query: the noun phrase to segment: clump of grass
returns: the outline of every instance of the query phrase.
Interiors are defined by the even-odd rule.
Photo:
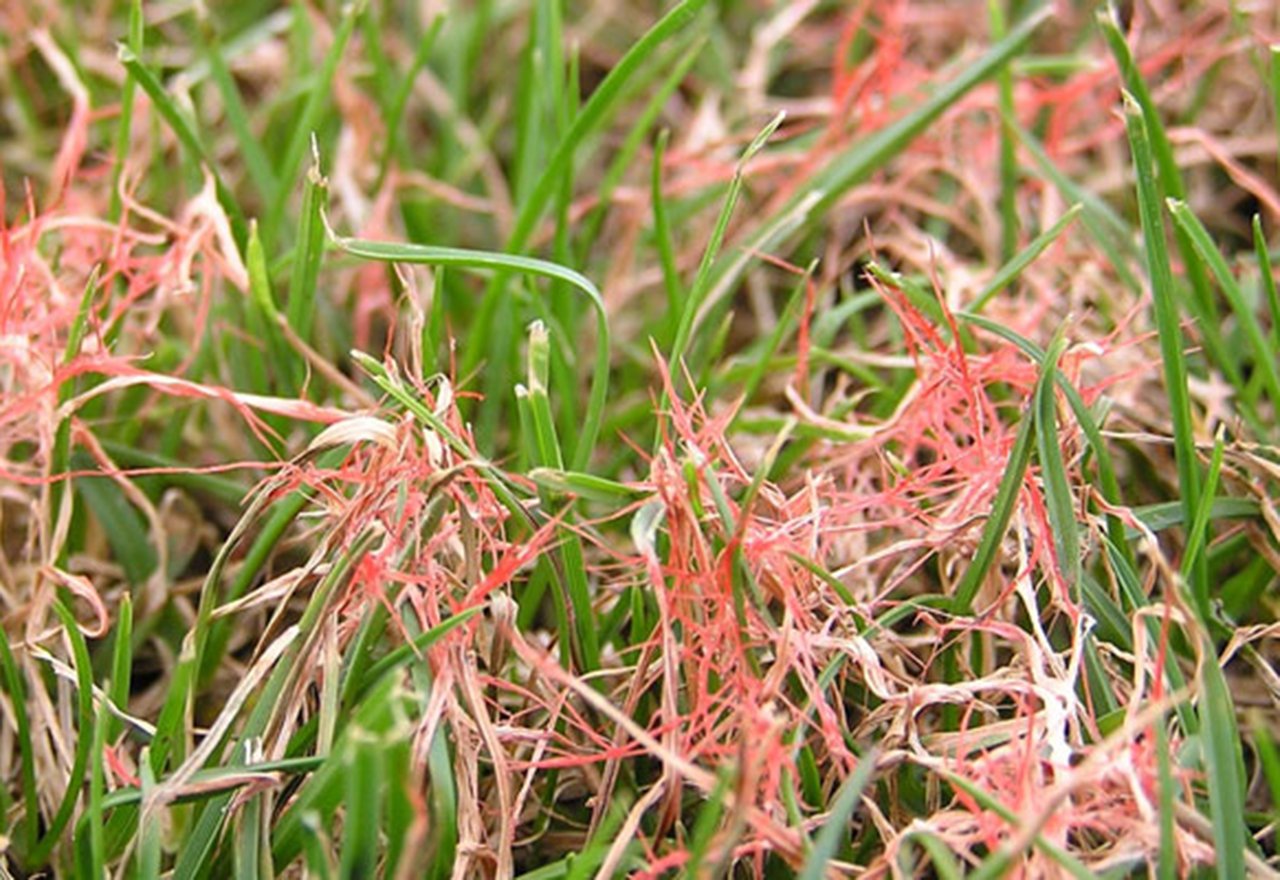
[[[684,0],[661,14],[605,15],[559,2],[453,4],[431,19],[400,3],[243,5],[187,11],[100,0],[88,11],[7,7],[0,66],[10,99],[0,111],[0,866],[21,876],[852,876],[1270,876],[1276,872],[1275,680],[1277,348],[1274,34],[1264,13],[1210,6],[1165,15],[1027,11],[1018,4],[787,4],[767,10]]]

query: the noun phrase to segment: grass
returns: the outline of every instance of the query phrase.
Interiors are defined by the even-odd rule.
[[[1274,877],[1280,869],[1277,653],[1280,305],[1276,285],[1280,80],[1275,18],[1261,5],[1102,14],[1002,0],[950,4],[704,3],[604,7],[547,0],[419,5],[386,1],[163,5],[116,0],[46,7],[19,1],[0,19],[0,868],[13,877],[1005,877]]]

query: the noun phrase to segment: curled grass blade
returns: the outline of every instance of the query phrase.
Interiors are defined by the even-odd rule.
[[[596,352],[588,406],[584,418],[582,434],[575,444],[571,467],[575,470],[586,470],[599,432],[608,391],[610,356],[610,340],[607,316],[602,296],[594,284],[575,270],[541,259],[493,252],[413,244],[372,241],[333,235],[332,240],[340,250],[359,258],[392,263],[398,262],[463,268],[472,271],[491,271],[524,273],[567,283],[587,297],[597,316],[595,348]]]

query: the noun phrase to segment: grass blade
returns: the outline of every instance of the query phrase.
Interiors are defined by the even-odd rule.
[[[826,875],[826,866],[835,857],[848,832],[848,826],[864,791],[871,781],[876,769],[876,756],[873,751],[860,758],[854,771],[842,784],[824,823],[814,840],[813,848],[806,860],[799,876],[801,880],[822,880]]]
[[[673,372],[678,372],[683,363],[690,345],[695,321],[710,288],[713,267],[728,229],[728,225],[741,193],[747,164],[759,153],[784,120],[784,114],[779,113],[756,136],[744,151],[737,164],[713,231],[690,289],[678,306],[680,316],[674,340],[668,354],[668,363],[672,365]],[[696,373],[696,367],[690,364],[689,369]]]
[[[1146,121],[1140,107],[1125,95],[1125,119],[1137,177],[1138,203],[1153,305],[1174,437],[1174,447],[1179,489],[1186,522],[1193,522],[1200,495],[1200,481],[1190,403],[1187,391],[1187,376],[1176,296],[1168,252]],[[1205,581],[1198,569],[1193,580]]]
[[[1252,223],[1255,255],[1257,259],[1261,283],[1263,287],[1270,316],[1271,331],[1270,346],[1274,349],[1280,349],[1280,300],[1265,237],[1259,216],[1255,214]]]
[[[322,214],[327,194],[327,181],[321,173],[318,154],[306,177],[298,233],[298,244],[294,258],[286,310],[287,322],[300,339],[309,342],[312,338],[312,326],[320,264],[323,257],[325,232]],[[301,388],[305,373],[305,364],[298,362],[293,367],[294,389]]]
[[[981,83],[989,79],[1021,51],[1037,28],[1049,18],[1049,9],[1045,7],[1030,15],[958,75],[922,101],[918,107],[889,125],[863,139],[825,165],[802,186],[796,188],[796,194],[728,257],[724,259],[714,272],[707,299],[713,302],[726,295],[756,253],[765,252],[780,239],[830,211],[849,190],[900,153],[950,107]]]
[[[995,275],[983,288],[968,308],[968,312],[975,314],[980,312],[987,303],[1051,246],[1083,211],[1083,205],[1077,202],[1061,216],[1053,225],[1005,263]]]
[[[382,759],[382,745],[376,737],[357,729],[349,736],[350,756],[347,760],[344,822],[339,869],[339,877],[346,878],[371,878],[375,876],[378,859],[378,844],[382,813],[382,796],[385,783]]]
[[[1280,405],[1280,369],[1277,365],[1276,354],[1252,310],[1246,302],[1244,294],[1218,248],[1214,245],[1207,231],[1185,202],[1170,198],[1168,208],[1175,222],[1191,243],[1195,252],[1209,269],[1230,305],[1254,355],[1252,370],[1260,372],[1273,408]]]
[[[1246,877],[1244,856],[1250,839],[1245,823],[1245,789],[1243,781],[1243,762],[1235,710],[1228,686],[1211,643],[1207,640],[1203,643],[1200,667],[1201,689],[1198,713],[1205,750],[1204,756],[1218,872],[1219,877]]]
[[[219,174],[216,166],[206,149],[202,137],[198,134],[194,123],[177,105],[157,78],[130,46],[121,45],[118,51],[119,59],[128,72],[131,80],[143,89],[151,100],[153,105],[193,159],[200,163],[213,176],[218,201],[226,212],[237,244],[243,247],[247,239],[247,228],[244,216],[238,202]]]
[[[968,615],[972,610],[973,601],[990,569],[1016,507],[1034,445],[1035,429],[1034,407],[1024,414],[1009,457],[1008,462],[995,496],[976,551],[952,595],[951,610],[955,615]],[[1042,369],[1035,394],[1039,394],[1041,385],[1046,384],[1053,373],[1049,370]]]
[[[1057,428],[1056,382],[1052,378],[1037,385],[1034,401],[1037,454],[1059,570],[1072,594],[1078,595],[1082,563],[1075,512],[1075,504],[1068,479]],[[1045,376],[1056,377],[1058,361],[1065,347],[1062,328],[1050,345],[1041,368]]]
[[[88,768],[95,739],[95,715],[93,691],[92,666],[86,642],[73,615],[60,600],[54,600],[53,607],[63,625],[71,650],[77,682],[77,735],[73,760],[65,791],[56,811],[30,855],[28,864],[32,867],[41,867],[47,864],[54,849],[61,841],[63,833],[71,819],[82,790],[85,773]]]
[[[309,142],[314,144],[314,132],[325,103],[331,99],[330,88],[337,67],[367,0],[354,0],[345,5],[332,42],[312,80],[302,111],[297,115],[288,144],[281,157],[277,177],[281,184],[277,196],[269,206],[263,225],[263,237],[268,246],[276,246],[294,180],[304,159]],[[302,236],[306,230],[300,230],[299,242],[307,242]],[[310,337],[305,334],[300,334],[304,340]]]
[[[575,470],[586,470],[600,429],[609,383],[610,343],[607,315],[601,294],[592,282],[576,271],[542,259],[484,251],[412,244],[373,241],[335,236],[331,237],[337,247],[348,254],[369,260],[458,267],[473,271],[519,272],[567,283],[587,297],[597,316],[595,347],[596,351],[588,406],[584,417],[582,433],[574,447],[571,467]]]

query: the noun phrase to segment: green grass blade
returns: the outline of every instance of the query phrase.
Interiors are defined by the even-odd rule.
[[[1040,172],[1069,203],[1082,205],[1082,222],[1094,240],[1107,257],[1110,265],[1125,286],[1132,291],[1141,291],[1142,284],[1130,268],[1130,258],[1137,256],[1132,241],[1132,230],[1103,199],[1096,194],[1075,183],[1060,170],[1036,137],[1015,123],[1013,129],[1024,149],[1029,153]]]
[[[783,238],[829,212],[849,190],[898,155],[942,114],[979,84],[989,79],[1021,51],[1034,32],[1050,15],[1047,7],[1028,16],[981,56],[926,98],[913,110],[882,129],[859,141],[826,165],[802,186],[797,187],[795,196],[720,262],[713,275],[707,300],[714,303],[728,293],[756,254],[766,252]]]
[[[1271,795],[1271,800],[1273,821],[1280,821],[1280,753],[1277,749],[1272,733],[1264,716],[1255,712],[1251,719],[1251,727],[1254,735],[1259,764]]]
[[[972,611],[973,601],[990,569],[1016,507],[1034,445],[1034,407],[1024,414],[1005,470],[995,496],[977,548],[969,565],[953,593],[951,606],[953,614],[966,615]],[[1042,369],[1037,384],[1036,395],[1041,385],[1048,382],[1053,372]]]
[[[525,203],[537,185],[540,170],[548,159],[558,134],[556,127],[559,120],[556,110],[562,104],[564,83],[564,53],[563,22],[560,0],[535,0],[530,5],[530,22],[521,59],[514,113],[516,124],[516,143],[513,161],[515,194],[518,203]],[[572,168],[566,163],[563,176],[572,178]]]
[[[1250,838],[1245,823],[1245,792],[1239,733],[1236,724],[1236,713],[1227,683],[1211,643],[1206,639],[1200,664],[1201,690],[1198,712],[1204,746],[1204,756],[1217,865],[1218,877],[1246,877],[1244,854]]]
[[[964,791],[984,809],[993,812],[1015,829],[1022,826],[1020,817],[994,797],[973,782],[948,770],[940,770],[941,774],[947,782]],[[1045,838],[1041,833],[1033,835],[1033,844],[1077,880],[1096,880],[1096,875],[1072,855]],[[968,876],[972,878],[981,875],[982,879],[1000,877],[1007,873],[1007,863],[1014,854],[1002,849],[993,854],[977,871]]]
[[[320,266],[324,253],[325,228],[322,215],[327,195],[327,181],[320,171],[319,160],[317,155],[305,179],[296,250],[294,257],[286,309],[287,323],[303,341],[310,342]],[[298,362],[293,368],[294,388],[300,388],[305,374],[305,364]]]
[[[915,831],[904,836],[904,842],[909,841],[919,844],[926,852],[931,860],[932,865],[940,880],[960,880],[963,875],[959,864],[954,854],[947,844],[934,834],[926,831]],[[900,862],[900,867],[907,873],[906,866]]]
[[[772,359],[796,328],[817,267],[817,260],[805,268],[804,274],[797,283],[787,304],[774,327],[755,356],[755,362],[743,383],[742,394],[744,400],[751,401],[769,372]],[[815,352],[811,346],[810,351],[811,357]]]
[[[821,215],[833,207],[849,188],[865,179],[870,173],[900,153],[938,117],[977,85],[991,78],[1022,50],[1036,29],[1049,18],[1048,9],[1041,9],[1027,17],[957,76],[928,97],[914,110],[880,131],[875,132],[821,171],[811,183],[820,194],[820,199],[813,207],[811,216]]]
[[[137,880],[159,880],[162,855],[162,837],[161,822],[153,820],[140,822],[137,864]],[[139,766],[139,773],[141,784],[140,795],[143,803],[149,803],[156,783],[153,767],[155,762],[149,747],[144,746],[140,753]]]
[[[694,280],[679,307],[680,318],[677,326],[675,338],[668,353],[668,361],[674,373],[678,374],[691,342],[695,320],[710,289],[713,268],[741,193],[747,164],[759,153],[784,120],[784,114],[778,114],[760,131],[743,152],[737,164],[710,239],[706,247]]]
[[[578,259],[585,262],[597,238],[613,195],[626,174],[636,163],[636,156],[656,121],[699,57],[706,42],[705,37],[696,36],[688,47],[678,50],[679,58],[649,99],[611,161],[596,191],[597,205],[585,225],[585,230],[578,236],[579,244]],[[659,133],[655,148],[655,153],[651,170],[651,188],[655,185],[653,173],[657,173],[654,209],[656,214],[661,209],[665,219],[665,206],[659,208],[661,188],[661,161],[669,134]]]
[[[597,316],[595,345],[596,351],[588,406],[584,418],[581,435],[574,446],[571,467],[575,470],[586,470],[600,429],[609,382],[610,342],[607,315],[602,296],[594,284],[575,270],[541,259],[493,252],[445,247],[373,241],[333,236],[334,245],[350,255],[371,260],[457,267],[473,271],[490,271],[523,273],[567,283],[587,297]]]
[[[120,110],[114,142],[111,192],[108,218],[114,222],[120,218],[123,206],[120,184],[126,161],[130,154],[130,143],[137,84],[133,77],[127,77],[121,88]],[[126,44],[135,57],[140,57],[143,51],[144,31],[144,17],[141,0],[130,0]]]
[[[445,730],[443,725],[435,733],[428,748],[427,761],[431,782],[429,795],[431,816],[433,825],[431,836],[433,858],[428,880],[443,880],[450,875],[458,840],[458,826],[457,822],[458,796],[455,780],[455,775]],[[430,691],[424,688],[424,695]]]
[[[1112,458],[1098,425],[1078,392],[1063,373],[1059,369],[1055,380],[1066,398],[1078,425],[1084,433],[1097,466],[1099,491],[1109,504],[1117,506],[1122,504],[1120,487]],[[959,320],[973,324],[1013,343],[1039,364],[1043,363],[1045,354],[1038,346],[1016,333],[986,318],[960,311],[956,316]],[[1128,542],[1124,524],[1118,516],[1109,514],[1107,518],[1109,537],[1124,556],[1132,563],[1132,552]]]
[[[258,231],[256,222],[251,222],[246,253],[246,266],[249,278],[249,295],[246,311],[248,326],[255,339],[265,345],[272,375],[278,377],[277,382],[290,375],[294,367],[279,327],[280,316],[272,291],[265,253]]]
[[[383,790],[386,783],[382,758],[383,744],[364,731],[355,730],[350,737],[351,753],[347,761],[344,822],[338,875],[345,880],[376,877],[379,848],[378,844],[382,815]]]
[[[563,458],[546,387],[550,368],[550,343],[546,328],[539,322],[534,322],[529,331],[528,360],[528,388],[516,387],[517,395],[526,399],[521,413],[531,421],[529,432],[533,440],[533,462],[538,467],[563,468]],[[581,670],[589,673],[599,668],[599,649],[589,586],[586,575],[587,566],[579,536],[571,529],[563,525],[556,530],[560,541],[557,552],[563,560],[562,569],[566,575],[567,607],[572,610],[573,653]],[[542,502],[549,508],[557,499],[544,492]]]
[[[263,829],[263,796],[255,796],[241,810],[235,836],[234,859],[237,880],[258,880],[263,877],[262,865]]]
[[[1215,442],[1200,501],[1196,514],[1187,533],[1181,567],[1182,577],[1187,578],[1196,565],[1201,555],[1205,552],[1208,541],[1208,527],[1212,518],[1213,504],[1223,460],[1224,450],[1223,432],[1220,428]],[[1210,603],[1210,598],[1207,592],[1193,595],[1193,600],[1203,620],[1210,620],[1213,615]]]
[[[1273,408],[1280,405],[1280,369],[1277,365],[1276,353],[1249,305],[1234,275],[1203,225],[1183,200],[1170,199],[1167,206],[1175,222],[1190,241],[1195,251],[1214,277],[1236,316],[1254,356],[1253,369],[1260,372]]]
[[[1052,378],[1037,385],[1034,401],[1037,455],[1059,569],[1070,591],[1078,596],[1082,562],[1075,512],[1075,504],[1063,459],[1057,425],[1056,382]],[[1048,377],[1056,377],[1058,361],[1065,347],[1061,328],[1050,345],[1041,368]]]
[[[524,200],[507,244],[507,250],[515,253],[524,249],[537,223],[547,209],[578,148],[587,137],[596,131],[616,112],[630,85],[633,77],[655,73],[650,64],[654,52],[665,42],[685,30],[708,0],[683,0],[657,22],[612,66],[603,81],[596,87],[547,162],[541,175],[528,198]]]
[[[1179,793],[1179,788],[1172,771],[1173,757],[1170,753],[1169,738],[1163,716],[1154,724],[1156,736],[1160,834],[1157,875],[1162,880],[1174,880],[1178,875],[1178,865],[1175,803]]]
[[[289,142],[281,157],[277,178],[281,183],[275,199],[269,206],[263,225],[263,237],[270,248],[279,243],[279,234],[294,181],[302,164],[325,104],[331,100],[331,84],[339,62],[367,0],[355,0],[345,5],[332,42],[319,68],[313,76],[304,106],[294,122]]]
[[[143,520],[126,498],[119,487],[107,477],[85,477],[76,481],[76,491],[106,532],[113,554],[122,567],[129,583],[136,588],[141,587],[156,569],[158,558]],[[87,454],[78,451],[72,455],[72,466],[78,470],[90,471],[95,463]]]
[[[659,134],[654,147],[650,183],[655,243],[662,271],[667,307],[663,340],[668,346],[674,343],[680,318],[683,292],[676,263],[675,252],[662,183],[662,173],[664,158],[670,135],[669,129],[663,129]]]
[[[319,816],[313,813],[309,813],[302,817],[301,826],[303,838],[303,849],[306,866],[309,873],[321,880],[329,880],[333,877],[335,870],[330,844],[324,832]]]
[[[723,767],[717,778],[715,787],[703,803],[699,805],[695,822],[690,832],[689,855],[683,870],[682,877],[694,878],[704,876],[706,872],[702,864],[725,809],[725,800],[731,789],[733,776]]]
[[[683,0],[654,25],[610,68],[609,72],[592,93],[549,158],[538,181],[527,198],[522,200],[506,246],[508,253],[516,254],[525,250],[538,222],[551,206],[565,179],[570,177],[575,154],[586,138],[593,134],[616,113],[629,90],[641,79],[657,75],[659,70],[651,64],[653,54],[663,43],[686,30],[707,0]],[[505,277],[500,273],[487,288],[472,326],[472,335],[479,340],[490,340]],[[488,346],[473,343],[465,350],[461,373],[472,374],[487,351],[494,362],[489,365],[496,377],[506,372],[498,361],[506,355]]]
[[[130,693],[133,663],[133,608],[130,594],[126,592],[121,597],[116,616],[116,624],[113,630],[113,650],[109,693],[112,703],[122,710],[127,710]],[[109,714],[105,723],[107,728],[106,736],[107,740],[112,740],[121,732],[123,721]]]
[[[999,169],[1000,185],[999,212],[1001,220],[1001,261],[1006,263],[1014,257],[1017,249],[1019,234],[1017,202],[1018,168],[1015,150],[1016,140],[1011,121],[1015,114],[1013,71],[1010,65],[1005,65],[996,75],[999,108],[1001,117],[999,151]],[[1004,5],[1007,0],[988,0],[988,14],[992,38],[997,42],[1006,35],[1007,27]]]
[[[133,446],[104,438],[100,444],[116,463],[126,467],[163,470],[167,472],[156,476],[166,485],[174,485],[200,494],[211,500],[230,505],[238,505],[246,493],[247,486],[234,480],[214,474],[194,473],[183,472],[190,464],[152,452],[144,451]]]
[[[436,15],[422,37],[418,40],[414,55],[397,88],[386,116],[386,140],[380,161],[378,175],[373,191],[380,191],[389,169],[392,156],[397,154],[401,148],[401,122],[417,75],[425,66],[445,21],[444,15]]]
[[[1126,41],[1113,14],[1099,15],[1100,28],[1119,66],[1129,100],[1126,104],[1126,116],[1130,105],[1143,118],[1148,152],[1143,160],[1155,162],[1151,172],[1157,191],[1164,197],[1185,201],[1187,195],[1180,168],[1154,100],[1134,61]],[[1203,267],[1195,257],[1195,249],[1181,227],[1175,226],[1174,237],[1193,294],[1187,302],[1195,314],[1206,351],[1214,363],[1219,366],[1237,388],[1243,388],[1243,377],[1230,349],[1224,342],[1219,330],[1220,322]],[[1144,224],[1144,240],[1148,227]]]
[[[1276,130],[1278,159],[1280,156],[1280,44],[1272,44],[1269,48],[1270,71],[1269,84],[1273,103],[1272,107],[1273,119]]]
[[[62,363],[67,365],[80,355],[96,296],[99,291],[100,265],[95,265],[91,271],[82,294],[79,306],[68,333],[68,337],[63,350]],[[56,427],[49,470],[50,476],[64,474],[72,467],[71,434],[72,423],[70,417],[63,417]],[[73,484],[59,480],[49,484],[48,509],[53,520],[61,515],[64,495],[68,492]],[[58,388],[58,403],[65,404],[77,390],[75,380],[63,381]],[[57,563],[61,568],[66,565],[68,549],[64,542],[58,553]]]
[[[1180,169],[1151,93],[1135,63],[1131,52],[1114,14],[1099,14],[1100,29],[1112,53],[1115,57],[1123,79],[1125,88],[1142,114],[1148,134],[1152,157],[1155,161],[1160,184],[1165,196],[1185,200],[1186,195]]]
[[[979,313],[991,299],[1008,285],[1029,265],[1033,262],[1058,239],[1067,228],[1083,212],[1083,205],[1077,202],[1067,211],[1047,230],[1036,238],[1025,248],[1009,259],[983,288],[967,309],[969,313]]]
[[[54,849],[61,841],[63,833],[71,819],[82,791],[84,777],[89,765],[95,737],[95,714],[93,692],[92,667],[87,644],[71,611],[59,600],[54,599],[53,607],[63,625],[72,652],[73,664],[77,681],[77,734],[73,759],[66,788],[57,810],[30,855],[28,863],[32,868],[46,865]]]
[[[1266,241],[1259,216],[1255,214],[1252,221],[1252,227],[1255,253],[1257,260],[1260,279],[1265,295],[1270,318],[1271,331],[1270,344],[1273,349],[1280,349],[1280,296],[1277,292],[1277,286]]]
[[[1137,177],[1138,202],[1149,279],[1174,436],[1174,448],[1180,495],[1187,523],[1192,522],[1199,502],[1200,480],[1190,402],[1187,390],[1187,375],[1175,288],[1166,243],[1158,189],[1145,118],[1135,102],[1125,96],[1125,119]]]
[[[224,57],[224,49],[215,26],[206,20],[202,24],[202,41],[205,47],[203,55],[207,63],[210,75],[221,97],[226,121],[230,127],[249,176],[258,192],[262,204],[272,205],[277,197],[279,184],[268,158],[261,144],[253,132],[249,114]]]
[[[871,751],[860,759],[853,773],[842,783],[822,828],[814,839],[813,849],[808,856],[799,876],[800,880],[823,880],[826,875],[826,866],[837,854],[848,833],[848,826],[864,790],[869,785],[876,770],[876,755]]]
[[[242,248],[247,238],[247,228],[243,213],[238,202],[219,174],[217,167],[205,148],[203,139],[197,131],[195,124],[177,105],[154,74],[142,61],[131,47],[123,45],[118,50],[119,59],[128,72],[131,79],[148,95],[157,111],[169,126],[190,156],[201,164],[213,176],[218,200],[227,213],[236,242]]]
[[[0,626],[0,672],[3,676],[4,687],[13,711],[12,716],[16,734],[24,811],[23,817],[19,822],[20,834],[16,835],[17,851],[24,861],[34,851],[41,823],[40,818],[34,754],[24,680],[11,649],[7,632]]]

